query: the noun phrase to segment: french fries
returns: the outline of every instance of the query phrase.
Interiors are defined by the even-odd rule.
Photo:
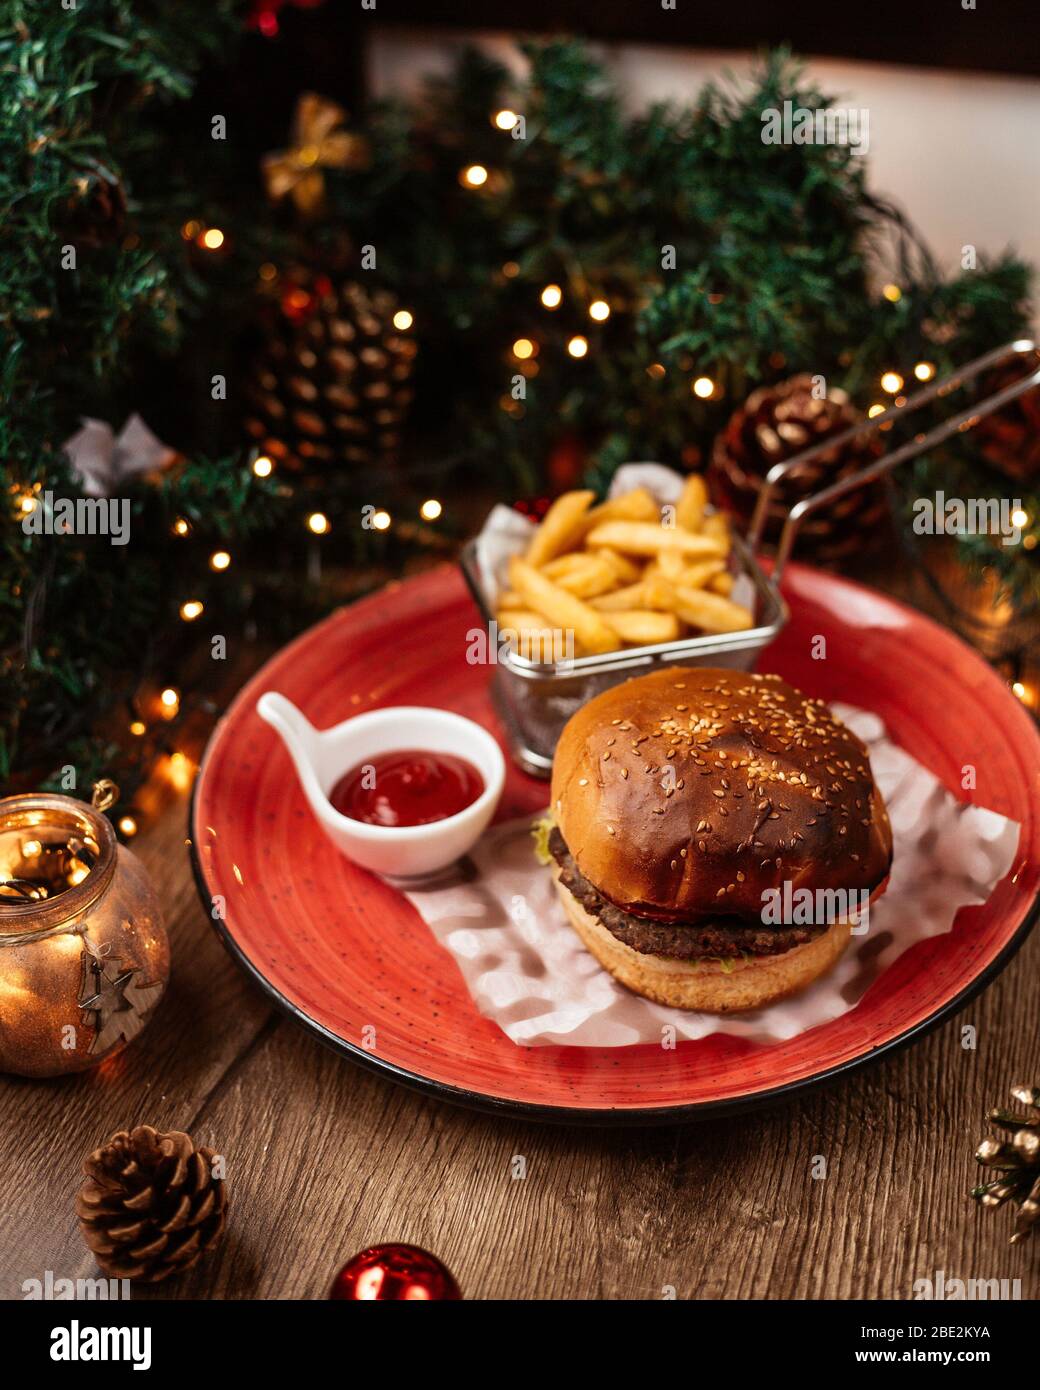
[[[657,556],[664,552],[673,550],[692,557],[720,556],[726,553],[726,546],[719,537],[702,534],[694,534],[676,527],[667,527],[647,522],[609,521],[594,528],[586,537],[586,544],[591,547],[605,546],[630,555]]]
[[[533,535],[525,555],[512,558],[497,607],[498,629],[522,655],[540,662],[676,641],[692,635],[746,630],[752,626],[753,614],[732,600],[733,576],[728,561],[731,544],[726,517],[708,510],[708,496],[702,477],[690,476],[675,507],[663,510],[644,487],[593,506],[594,493],[582,489],[558,497]]]
[[[579,538],[582,521],[595,494],[590,491],[574,491],[563,494],[554,501],[536,532],[526,557],[529,564],[536,567],[569,549],[572,542]]]
[[[550,626],[574,631],[574,639],[588,653],[599,654],[617,649],[622,644],[614,631],[594,609],[543,575],[528,561],[514,558],[510,565],[510,582],[532,608],[545,616]]]
[[[697,474],[691,474],[684,485],[684,489],[676,508],[676,524],[686,530],[695,533],[700,530],[705,516],[705,511],[708,499],[706,486],[702,477]]]

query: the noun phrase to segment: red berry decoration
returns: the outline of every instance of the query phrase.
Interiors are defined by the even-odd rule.
[[[385,1244],[371,1247],[354,1256],[338,1273],[329,1295],[330,1300],[361,1301],[422,1300],[460,1300],[461,1295],[458,1285],[446,1267],[432,1255],[418,1247],[405,1244]]]

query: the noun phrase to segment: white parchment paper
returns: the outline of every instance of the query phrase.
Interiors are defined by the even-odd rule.
[[[445,882],[407,895],[441,943],[455,958],[477,1007],[517,1044],[607,1047],[660,1042],[662,1025],[672,1024],[679,1038],[696,1039],[718,1031],[762,1042],[785,1040],[854,1008],[874,979],[914,942],[950,931],[958,908],[983,903],[1011,867],[1019,836],[1019,825],[988,810],[959,801],[927,770],[888,738],[878,716],[848,706],[834,705],[835,713],[868,745],[873,775],[887,805],[894,835],[894,859],[888,891],[870,908],[868,933],[856,937],[837,967],[800,994],[763,1010],[724,1017],[665,1008],[631,993],[599,966],[565,919],[548,870],[535,860],[529,818],[493,827]]]

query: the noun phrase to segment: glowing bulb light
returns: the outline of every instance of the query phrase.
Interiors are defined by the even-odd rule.
[[[371,519],[372,528],[382,531],[387,530],[391,524],[391,516],[387,511],[382,509],[375,512]]]
[[[229,566],[231,562],[231,555],[226,551],[221,550],[213,553],[210,558],[210,567],[215,571],[220,572],[226,570]]]
[[[902,297],[902,292],[898,285],[890,283],[883,286],[882,293],[885,299],[892,303],[898,303]]]
[[[899,373],[892,371],[888,371],[882,375],[880,382],[882,389],[891,394],[897,394],[902,388],[904,383],[902,377]]]
[[[177,517],[171,529],[173,534],[180,537],[186,537],[190,532],[190,525],[186,519]]]
[[[393,326],[400,331],[405,331],[412,327],[414,321],[412,313],[407,310],[403,309],[398,311],[393,315]]]
[[[873,418],[881,414],[883,414],[886,408],[883,404],[877,403],[873,403],[869,408],[867,413],[869,418]]]
[[[274,467],[273,460],[269,457],[265,455],[260,455],[254,461],[252,467],[254,474],[258,477],[265,478],[271,475]]]
[[[429,521],[435,520],[442,515],[442,505],[439,500],[431,498],[423,502],[420,508],[420,514],[423,519]]]
[[[176,751],[171,754],[168,762],[167,771],[170,783],[178,791],[183,792],[188,790],[191,784],[193,771],[191,762],[183,752]]]
[[[224,244],[225,238],[224,233],[218,228],[208,228],[200,237],[200,243],[205,249],[213,251],[218,249]]]
[[[569,340],[567,347],[567,351],[572,357],[580,359],[586,355],[588,350],[588,341],[581,335],[576,335]]]
[[[120,818],[118,825],[120,832],[127,838],[134,836],[137,832],[137,823],[133,817],[127,815]]]
[[[168,687],[163,690],[160,695],[160,702],[165,718],[171,718],[179,711],[180,695],[176,688]]]
[[[545,286],[541,293],[540,299],[543,306],[549,309],[554,309],[558,307],[562,301],[562,290],[560,286],[554,283]]]
[[[1013,525],[1019,528],[1025,527],[1029,521],[1028,515],[1023,508],[1016,508],[1011,514],[1011,521]]]
[[[506,131],[510,131],[515,125],[518,118],[516,113],[509,109],[502,109],[497,112],[493,119],[493,123],[499,130]]]
[[[461,172],[460,179],[463,184],[471,188],[479,188],[487,182],[488,174],[486,167],[480,164],[473,164],[468,166]]]
[[[180,615],[182,620],[190,622],[198,618],[204,610],[204,606],[202,602],[198,600],[191,600],[182,604],[180,608]]]
[[[1027,690],[1024,684],[1020,681],[1014,681],[1011,687],[1013,692],[1020,701],[1025,701],[1027,697]]]
[[[914,374],[917,379],[923,382],[927,382],[934,377],[936,369],[933,363],[922,361],[916,364],[914,368]]]
[[[605,300],[599,299],[592,302],[589,306],[588,312],[590,317],[597,322],[602,322],[609,318],[611,312],[609,304]]]
[[[691,388],[693,394],[702,399],[707,399],[711,397],[715,389],[715,385],[712,379],[706,376],[700,376],[693,381]]]
[[[529,338],[519,338],[512,344],[512,349],[513,355],[519,359],[524,360],[528,359],[533,356],[536,350],[535,345]]]
[[[322,535],[327,533],[330,528],[330,524],[325,514],[320,512],[312,512],[307,519],[307,527],[314,535]]]
[[[135,720],[130,723],[129,728],[130,733],[135,737],[139,737],[144,735],[146,731],[146,726],[142,720]]]

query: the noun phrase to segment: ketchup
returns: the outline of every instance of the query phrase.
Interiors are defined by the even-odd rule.
[[[373,757],[344,775],[335,785],[328,799],[336,810],[354,820],[386,827],[416,826],[438,821],[457,814],[478,799],[484,790],[484,782],[478,770],[467,761],[455,755],[414,750],[398,750]]]

